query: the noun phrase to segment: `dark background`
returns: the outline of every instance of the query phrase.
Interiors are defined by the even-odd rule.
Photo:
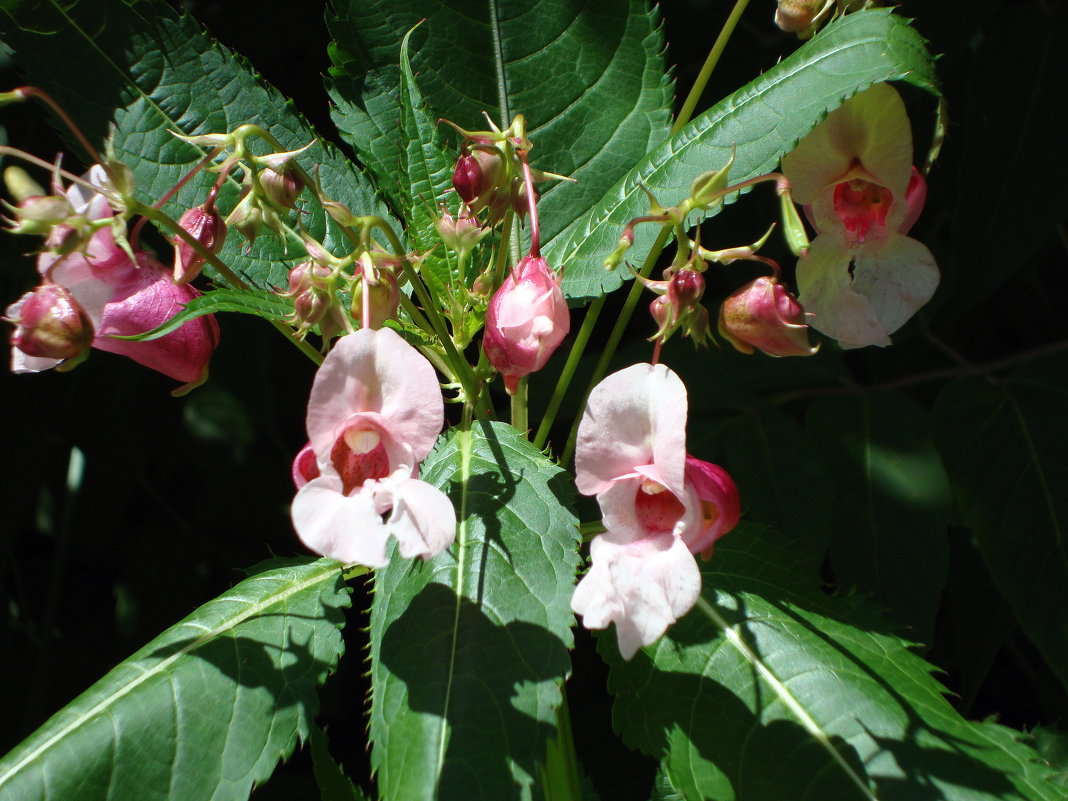
[[[5,427],[0,573],[0,754],[6,751],[118,662],[166,628],[240,579],[240,568],[274,555],[303,554],[289,524],[290,458],[303,443],[303,412],[314,368],[298,351],[255,319],[234,315],[221,319],[222,339],[208,383],[184,399],[172,399],[172,381],[100,351],[70,374],[0,375],[0,411]],[[938,54],[950,115],[943,155],[931,174],[927,209],[913,235],[932,248],[944,273],[943,286],[924,314],[944,342],[980,362],[1063,341],[1068,333],[1060,295],[1065,267],[1063,135],[1020,167],[1018,189],[1010,196],[990,195],[990,226],[1023,207],[1041,223],[1012,242],[999,257],[1016,262],[1010,280],[982,289],[978,302],[959,312],[953,300],[970,286],[965,208],[984,187],[976,152],[992,152],[991,171],[998,170],[998,127],[1038,114],[1055,130],[1065,115],[1064,91],[1021,109],[1021,86],[1052,79],[1063,66],[1044,56],[1035,36],[1061,36],[1066,15],[1060,2],[989,0],[915,0],[902,6]],[[190,2],[186,7],[226,45],[243,54],[286,95],[302,98],[302,111],[325,138],[341,143],[329,118],[320,76],[327,68],[325,29],[318,13],[293,13],[293,3],[255,3],[255,13],[235,13],[234,3]],[[951,604],[946,605],[928,658],[939,665],[960,709],[975,719],[995,714],[1007,725],[1026,727],[1057,722],[1068,709],[1063,691],[1025,638],[1012,633],[980,687],[961,687]],[[569,690],[577,747],[595,788],[606,799],[643,799],[655,766],[651,760],[625,751],[610,730],[610,700],[604,690],[606,674],[589,635],[580,628]],[[346,634],[349,655],[323,691],[320,722],[330,730],[333,751],[355,780],[367,783],[361,624],[369,599],[356,585]],[[698,111],[766,69],[798,43],[773,26],[771,0],[753,0]],[[665,29],[681,102],[732,4],[722,0],[675,0],[664,7]],[[38,107],[7,107],[0,118],[11,143],[47,158],[60,148]],[[932,365],[929,345],[907,342],[898,349],[847,357],[858,374],[906,375]],[[0,237],[0,302],[9,303],[34,284],[36,276],[25,239]],[[755,240],[776,210],[769,192],[766,200],[729,208],[710,231],[731,230],[730,245]],[[300,751],[255,797],[314,796],[309,759]],[[904,91],[915,120],[918,162],[930,140],[931,100]],[[689,343],[672,342],[668,352],[672,364],[696,358]],[[632,344],[653,332],[641,313],[630,326]],[[0,72],[3,90],[21,82],[9,60]],[[67,482],[72,459],[83,464],[78,481]],[[531,420],[545,397],[534,391]],[[612,299],[601,320],[614,320]],[[954,552],[963,561],[972,553],[964,546]]]

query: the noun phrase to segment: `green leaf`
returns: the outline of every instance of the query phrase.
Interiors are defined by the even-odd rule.
[[[341,767],[333,758],[329,751],[326,734],[317,726],[312,726],[310,736],[310,747],[315,778],[320,790],[322,801],[366,801],[366,795],[344,773]]]
[[[408,44],[412,31],[404,36],[401,48],[401,130],[406,144],[401,154],[403,167],[401,172],[403,215],[408,222],[409,240],[416,251],[426,255],[420,271],[436,296],[441,299],[447,294],[455,276],[455,256],[436,247],[440,242],[435,226],[437,208],[451,186],[453,164],[443,149],[435,118],[421,94],[409,62]],[[452,194],[449,205],[454,215],[458,216],[458,197]]]
[[[1068,733],[1056,727],[1036,727],[1031,733],[1035,743],[1035,747],[1043,760],[1058,772],[1053,780],[1055,785],[1068,791]]]
[[[299,739],[306,739],[318,705],[316,691],[343,651],[340,629],[349,599],[336,561],[278,560],[173,626],[117,667],[52,718],[0,762],[0,797],[12,801],[61,798],[65,801],[125,798],[172,799],[176,801],[246,799],[253,786],[267,780],[279,760],[290,756]]]
[[[331,50],[331,97],[337,108],[333,119],[390,198],[397,199],[402,187],[391,176],[404,144],[398,137],[401,103],[397,48],[402,36],[423,19],[427,20],[412,35],[412,68],[420,77],[420,86],[434,111],[468,130],[486,129],[483,111],[504,128],[517,112],[525,115],[533,144],[531,166],[578,179],[578,183],[543,184],[540,205],[543,243],[600,200],[606,191],[651,148],[663,141],[668,134],[671,99],[658,13],[643,0],[589,0],[579,4],[548,0],[459,0],[443,4],[434,0],[342,0],[333,4],[335,15],[326,22],[336,41]]]
[[[115,336],[116,339],[143,341],[153,340],[163,336],[178,328],[189,320],[208,314],[219,312],[235,312],[253,315],[269,320],[280,320],[293,312],[293,300],[271,292],[251,290],[230,290],[222,289],[208,292],[193,299],[186,304],[182,311],[156,328],[142,334],[129,336]]]
[[[1063,443],[1068,441],[1068,419],[1063,412],[1068,404],[1068,387],[1065,382],[1068,359],[1062,355],[1018,369],[1007,380],[995,383],[983,378],[962,379],[944,388],[935,407],[937,438],[964,523],[971,529],[993,581],[1014,612],[1023,630],[1034,641],[1052,669],[1068,687],[1068,623],[1063,612],[1068,606],[1068,471]]]
[[[869,394],[819,398],[808,408],[807,431],[810,448],[823,454],[831,470],[827,488],[833,488],[830,561],[836,580],[844,587],[873,595],[890,620],[908,628],[908,637],[929,645],[932,641],[934,622],[948,570],[948,527],[952,510],[951,492],[940,457],[934,447],[931,418],[926,409],[902,394],[892,393]]]
[[[564,289],[569,299],[590,298],[619,287],[630,275],[624,268],[607,273],[601,265],[630,219],[648,213],[649,202],[641,187],[646,187],[664,207],[677,204],[689,195],[692,182],[701,172],[725,166],[733,150],[737,155],[729,176],[732,184],[770,172],[787,152],[831,111],[853,95],[880,81],[904,80],[930,91],[937,91],[932,59],[921,37],[902,20],[887,9],[876,9],[844,16],[778,64],[700,116],[651,153],[610,189],[602,201],[545,246],[548,261],[565,265]],[[659,231],[656,225],[639,225],[636,229],[630,260],[641,261]]]
[[[151,204],[169,190],[208,152],[176,139],[168,130],[191,134],[228,131],[246,123],[256,123],[270,132],[286,150],[295,150],[317,140],[297,161],[310,172],[316,167],[325,193],[361,214],[387,215],[369,183],[336,148],[323,142],[278,91],[261,81],[245,62],[210,38],[193,17],[175,12],[164,0],[109,0],[27,3],[5,0],[0,8],[0,36],[15,49],[15,58],[29,81],[48,90],[98,146],[114,125],[117,156],[133,170],[139,200]],[[220,255],[239,277],[259,288],[286,286],[287,270],[303,255],[294,212],[290,218],[291,234],[284,243],[269,233],[261,234],[246,255],[244,238],[232,231]],[[340,253],[349,249],[339,230],[316,204],[311,203],[299,220],[309,233]],[[201,173],[163,207],[175,220],[188,208],[202,203],[216,175]],[[229,180],[220,196],[219,207],[227,213],[236,202],[238,186]]]
[[[613,635],[601,637],[601,650],[611,662],[610,688],[616,696],[613,720],[627,743],[662,759],[672,784],[684,797],[749,801],[869,801],[1057,799],[1063,795],[1050,784],[1051,771],[1039,762],[1035,751],[1017,741],[1018,733],[994,724],[976,724],[962,719],[945,700],[942,687],[930,675],[931,666],[910,651],[857,597],[832,598],[821,593],[816,578],[798,566],[808,559],[772,531],[744,524],[718,544],[712,562],[703,568],[704,589],[696,607],[655,645],[640,651],[630,663],[620,660]]]
[[[573,644],[570,602],[578,559],[577,521],[566,507],[574,493],[569,478],[506,424],[482,422],[467,431],[453,427],[422,466],[420,477],[450,494],[460,522],[454,547],[428,562],[394,560],[377,572],[371,618],[371,672],[373,687],[370,733],[373,743],[372,760],[381,796],[392,801],[439,799],[502,801],[531,798],[531,785],[546,754],[546,738],[555,736],[555,709],[561,701],[559,681],[571,670],[567,651]]]

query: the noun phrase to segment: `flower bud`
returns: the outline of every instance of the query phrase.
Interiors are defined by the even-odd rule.
[[[292,324],[306,330],[318,324],[324,340],[331,338],[341,331],[344,326],[341,310],[338,305],[335,292],[333,272],[329,267],[313,262],[304,262],[293,268],[289,274],[289,290],[285,295],[294,299],[294,312],[290,320]]]
[[[75,359],[86,355],[94,337],[94,327],[87,314],[66,288],[53,284],[42,284],[7,309],[8,319],[17,326],[11,337],[11,344],[28,356],[62,360]]]
[[[458,160],[453,176],[453,185],[461,199],[476,213],[485,208],[491,208],[491,218],[496,219],[502,217],[512,196],[508,187],[499,185],[504,177],[504,165],[500,153],[495,148],[491,151],[476,149],[470,154],[461,156]]]
[[[471,203],[481,193],[483,186],[483,176],[481,167],[473,154],[461,155],[457,161],[452,178],[454,189],[465,203]]]
[[[388,319],[395,319],[399,305],[400,292],[396,279],[392,273],[387,270],[379,270],[376,280],[369,281],[365,278],[357,283],[353,290],[350,311],[352,318],[362,321],[364,292],[368,292],[369,316],[367,327],[374,329],[380,329]]]
[[[516,394],[518,379],[542,368],[570,330],[570,315],[556,274],[542,257],[527,256],[521,260],[491,299],[487,308],[483,346],[488,360],[502,374],[508,394]]]
[[[695,307],[703,295],[705,288],[704,276],[700,272],[688,268],[684,268],[677,271],[671,279],[666,296],[675,307],[677,316],[681,316],[683,312]]]
[[[778,6],[774,19],[776,25],[785,32],[792,33],[802,33],[811,26],[815,18],[826,4],[826,0],[778,0]]]
[[[278,170],[266,168],[260,172],[259,178],[267,199],[282,208],[291,209],[295,208],[296,200],[304,187],[304,183],[297,172],[290,168],[283,167]]]
[[[704,172],[693,181],[691,188],[691,200],[696,208],[711,208],[722,204],[723,198],[723,191],[728,185],[729,172],[735,160],[735,154],[732,150],[731,157],[721,169]]]
[[[804,356],[814,354],[818,348],[809,346],[808,330],[803,309],[796,299],[771,277],[764,276],[756,279],[733,293],[721,306],[718,326],[720,334],[742,353],[751,354],[756,348],[771,356]]]
[[[227,228],[221,216],[213,210],[208,210],[204,205],[188,209],[180,218],[179,225],[207,250],[214,254],[220,251],[226,238]],[[175,248],[174,271],[174,280],[176,284],[185,284],[198,276],[206,260],[188,243],[180,237],[176,236],[172,240]]]
[[[477,219],[469,214],[469,210],[465,208],[458,218],[453,218],[447,209],[442,207],[442,216],[435,221],[436,228],[443,242],[452,250],[457,253],[469,254],[479,241],[488,234],[490,229],[482,227]]]

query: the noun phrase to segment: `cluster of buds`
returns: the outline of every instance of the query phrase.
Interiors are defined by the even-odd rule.
[[[224,225],[234,227],[248,240],[250,246],[264,226],[282,236],[286,236],[285,215],[296,207],[297,200],[306,185],[304,174],[294,159],[313,145],[313,142],[295,151],[281,151],[256,156],[247,141],[254,136],[266,139],[271,144],[278,145],[270,134],[257,126],[246,123],[229,133],[214,133],[190,136],[174,134],[179,139],[201,147],[212,148],[216,153],[229,152],[224,161],[207,169],[220,173],[213,195],[231,170],[240,167],[243,172],[241,195],[238,202],[226,218]]]
[[[532,145],[526,134],[526,124],[523,115],[518,114],[507,129],[502,130],[486,115],[491,130],[483,131],[467,131],[446,120],[463,138],[461,154],[454,168],[453,187],[472,214],[480,214],[485,211],[486,224],[492,226],[501,221],[509,210],[522,217],[538,198],[532,182],[553,179],[568,180],[564,177],[531,168],[526,164],[526,155]],[[527,180],[525,173],[529,173],[531,180]]]
[[[648,309],[659,328],[651,339],[663,343],[677,330],[681,330],[684,336],[691,337],[697,346],[706,344],[710,336],[709,313],[700,302],[705,290],[705,280],[701,270],[686,267],[676,270],[666,269],[664,280],[656,281],[641,278],[643,285],[657,294]]]

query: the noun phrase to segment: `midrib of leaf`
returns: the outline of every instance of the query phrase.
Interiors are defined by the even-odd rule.
[[[510,123],[511,115],[507,92],[507,84],[500,26],[498,0],[488,0],[489,14],[493,42],[494,58],[500,113],[499,125],[504,130]]]
[[[833,745],[828,735],[810,715],[792,693],[750,647],[744,641],[738,633],[716,610],[703,596],[699,596],[696,607],[711,620],[714,625],[722,631],[725,638],[754,668],[779,698],[786,708],[790,710],[805,729],[830,756],[869,801],[880,801],[869,789],[863,778],[858,775]]]
[[[1028,453],[1032,460],[1038,480],[1045,509],[1055,536],[1058,552],[1063,563],[1068,570],[1068,556],[1065,552],[1064,537],[1052,500],[1052,493],[1036,449],[1027,421],[1012,392],[1006,389],[1006,397],[1012,408],[1013,414],[1017,421],[1027,447]]]
[[[67,20],[69,24],[114,70],[127,85],[131,88],[152,108],[164,119],[168,122],[173,130],[178,131],[182,130],[177,120],[171,117],[124,72],[117,63],[108,56],[87,33],[83,28],[76,23],[56,0],[50,0],[51,5]],[[283,221],[282,225],[290,237],[297,241],[303,241],[297,232],[289,225]],[[196,144],[186,142],[201,154],[201,159],[207,155],[209,151]],[[231,172],[227,176],[226,181],[239,189],[240,185]]]
[[[332,569],[297,584],[288,584],[283,591],[251,606],[224,624],[201,635],[173,654],[125,685],[121,689],[79,715],[12,766],[6,775],[0,777],[0,786],[34,760],[43,752],[100,713],[110,707],[150,679],[162,673],[176,661],[271,606],[331,577],[336,570]],[[217,599],[218,602],[233,600],[224,596]]]
[[[438,757],[438,769],[444,764],[447,741],[447,724],[456,659],[456,654],[459,636],[459,622],[463,592],[464,573],[466,560],[468,527],[467,522],[468,488],[470,476],[474,434],[469,421],[458,434],[460,440],[461,470],[460,482],[461,486],[460,521],[458,528],[457,545],[454,617],[444,701],[439,730]]]

